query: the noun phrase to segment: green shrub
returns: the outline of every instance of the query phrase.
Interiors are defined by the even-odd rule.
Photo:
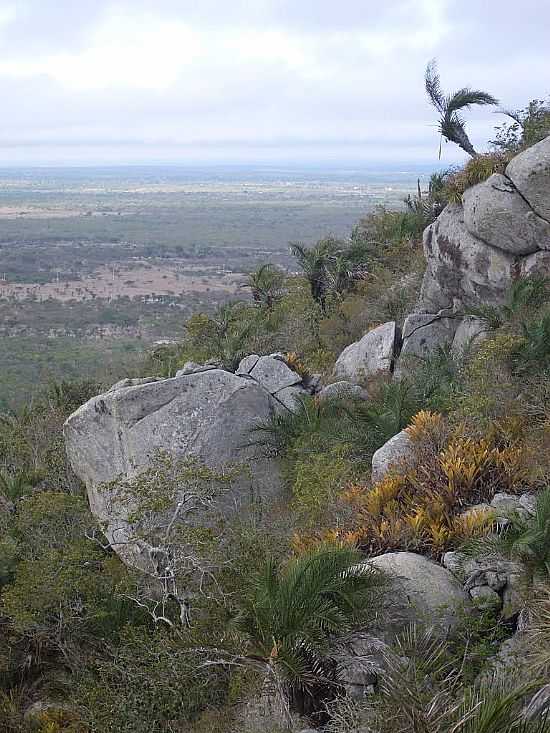
[[[311,453],[305,452],[298,444],[297,449],[300,457],[296,462],[293,469],[294,479],[292,487],[293,501],[293,508],[306,524],[316,523],[327,514],[331,505],[338,493],[352,476],[354,471],[353,463],[349,459],[349,449],[343,445],[338,445],[325,452],[317,453],[312,445]]]

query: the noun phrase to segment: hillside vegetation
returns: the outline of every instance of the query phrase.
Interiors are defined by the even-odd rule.
[[[550,721],[545,713],[529,715],[525,707],[536,692],[543,702],[550,680],[550,281],[539,276],[517,279],[501,307],[479,303],[471,312],[486,323],[488,337],[459,354],[439,348],[398,380],[381,376],[363,385],[370,399],[304,397],[297,409],[257,424],[249,439],[261,449],[276,455],[283,477],[287,500],[261,506],[250,515],[231,516],[217,526],[165,526],[164,539],[184,562],[148,575],[122,562],[89,509],[85,489],[66,460],[62,424],[82,403],[111,385],[79,380],[56,382],[20,410],[0,415],[0,731],[29,733],[229,733],[242,730],[265,733],[316,728],[335,733],[549,733]],[[423,230],[470,186],[487,178],[519,151],[550,135],[550,109],[535,101],[498,132],[490,154],[473,156],[465,167],[432,177],[429,190],[408,198],[404,211],[378,210],[358,222],[347,239],[323,238],[312,248],[296,242],[290,246],[298,274],[290,275],[274,264],[264,264],[247,276],[251,298],[189,317],[179,343],[157,347],[140,363],[141,376],[171,377],[188,362],[213,362],[232,372],[245,355],[281,352],[287,365],[305,378],[318,373],[327,384],[339,353],[374,327],[391,320],[401,326],[417,302],[425,264],[421,241]],[[413,623],[384,646],[382,668],[367,695],[358,700],[345,685],[338,653],[357,629],[371,631],[393,601],[386,574],[362,562],[395,550],[419,553],[439,563],[457,550],[470,562],[514,563],[518,594],[510,608],[486,604],[463,611],[450,637]],[[161,455],[152,469],[121,485],[136,524],[167,508],[182,485],[199,505],[207,505],[236,478],[192,461],[174,464]],[[411,459],[377,481],[370,478],[373,453],[405,428],[412,447]],[[493,504],[498,494],[530,498],[532,512]],[[495,656],[513,638],[518,657],[506,663]],[[269,709],[260,729],[251,722],[260,707]]]

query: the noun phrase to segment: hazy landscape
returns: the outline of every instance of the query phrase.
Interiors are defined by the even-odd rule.
[[[220,166],[200,168],[161,167],[0,169],[0,405],[12,408],[28,397],[29,390],[55,378],[83,376],[115,377],[129,369],[148,343],[181,336],[185,319],[196,310],[210,311],[226,299],[247,298],[243,275],[267,259],[287,268],[291,265],[287,243],[298,240],[310,244],[328,234],[346,238],[355,222],[379,205],[395,208],[426,174],[425,169],[395,170],[294,169]]]

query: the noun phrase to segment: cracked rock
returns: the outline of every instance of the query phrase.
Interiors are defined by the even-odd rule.
[[[506,174],[536,213],[550,223],[550,135],[544,139],[517,155],[511,160],[506,169]]]
[[[495,173],[489,179],[466,190],[463,196],[464,220],[467,230],[473,235],[491,246],[516,255],[524,255],[531,254],[541,249],[550,249],[550,223],[537,215],[507,177],[501,174]]]
[[[298,384],[302,381],[302,377],[291,369],[277,354],[272,356],[262,356],[258,358],[255,364],[250,370],[249,375],[258,382],[270,393],[274,394],[283,389]]]

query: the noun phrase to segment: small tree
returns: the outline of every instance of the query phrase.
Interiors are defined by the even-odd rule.
[[[512,122],[505,122],[495,128],[495,139],[489,142],[497,151],[507,154],[515,154],[523,148],[532,145],[550,135],[550,98],[546,100],[532,100],[525,109],[517,110],[501,110]]]
[[[431,103],[439,113],[438,127],[442,137],[456,144],[472,157],[476,158],[477,154],[466,132],[465,125],[461,112],[468,109],[473,105],[498,105],[498,100],[488,93],[480,90],[475,90],[465,87],[447,95],[442,91],[436,61],[434,59],[428,63],[425,74],[425,88]],[[439,149],[439,157],[441,157],[441,143]]]

